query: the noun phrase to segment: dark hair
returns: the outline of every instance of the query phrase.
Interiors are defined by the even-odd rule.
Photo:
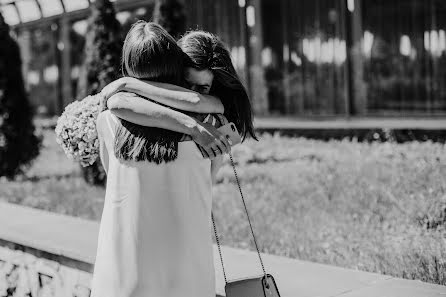
[[[220,98],[224,106],[225,110],[224,114],[230,122],[234,122],[244,141],[248,134],[256,140],[258,140],[255,134],[252,121],[253,120],[252,111],[250,100],[246,90],[241,82],[233,65],[229,51],[221,40],[216,36],[211,33],[203,31],[190,31],[177,42],[183,51],[190,59],[186,59],[185,66],[194,68],[198,70],[210,69],[214,75],[214,80],[210,92]]]
[[[178,84],[182,81],[183,73],[178,71],[183,69],[184,54],[181,49],[176,43],[175,39],[163,28],[159,25],[152,22],[138,21],[132,25],[125,39],[122,51],[122,67],[123,75],[143,79],[154,81],[172,82]]]
[[[139,21],[132,25],[132,26],[125,39],[122,52],[122,69],[124,76],[129,76],[137,78],[163,82],[178,85],[182,84],[184,68],[184,54],[171,36],[159,25],[151,22]],[[147,127],[135,124],[121,119],[117,130],[114,148],[116,157],[120,159],[136,161],[152,161],[158,164],[163,161],[167,162],[176,159],[178,148],[178,142],[184,134],[173,131],[154,127]]]

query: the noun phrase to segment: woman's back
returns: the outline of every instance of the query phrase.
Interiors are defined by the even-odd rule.
[[[140,297],[172,297],[180,296],[207,297],[215,295],[215,286],[210,219],[212,203],[210,160],[202,157],[201,153],[193,141],[178,142],[178,158],[172,162],[158,164],[149,162],[127,162],[116,159],[113,152],[114,134],[119,120],[108,111],[103,111],[98,118],[98,132],[103,140],[108,152],[108,166],[106,196],[100,226],[96,259],[92,285],[92,297]]]

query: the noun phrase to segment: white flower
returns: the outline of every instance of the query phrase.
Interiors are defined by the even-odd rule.
[[[99,96],[87,96],[86,98],[80,101],[75,101],[66,106],[64,111],[58,120],[55,130],[57,143],[62,147],[67,157],[79,162],[84,167],[93,164],[99,155],[99,143],[96,128],[96,119],[100,111],[100,105]]]

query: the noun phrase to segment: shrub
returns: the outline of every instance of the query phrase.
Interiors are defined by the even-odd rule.
[[[22,167],[30,163],[39,153],[40,140],[35,134],[35,128],[32,121],[33,113],[26,94],[22,73],[20,51],[18,45],[14,39],[10,36],[9,27],[5,22],[3,17],[0,13],[0,122],[0,176],[4,176],[11,178],[22,172]]]
[[[112,3],[108,0],[96,0],[92,5],[92,13],[88,21],[88,26],[84,56],[85,60],[78,86],[78,98],[84,98],[89,95],[95,94],[101,91],[104,86],[116,79],[120,76],[120,59],[123,39],[122,36],[121,26],[115,15],[115,10]],[[88,183],[104,185],[106,176],[99,159],[89,167],[82,168],[83,174],[85,179]]]

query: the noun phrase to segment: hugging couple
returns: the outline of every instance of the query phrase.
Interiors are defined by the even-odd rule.
[[[186,34],[177,42],[160,26],[155,23],[140,21],[133,25],[126,37],[122,52],[122,66],[124,77],[109,84],[101,92],[103,110],[99,115],[96,123],[100,147],[100,158],[107,174],[106,195],[100,225],[92,285],[91,297],[210,297],[216,294],[211,228],[212,186],[216,174],[222,163],[222,155],[231,151],[231,143],[217,128],[229,122],[234,123],[243,140],[247,137],[256,138],[253,127],[251,105],[246,90],[237,75],[226,47],[214,34],[201,31],[193,31]]]

